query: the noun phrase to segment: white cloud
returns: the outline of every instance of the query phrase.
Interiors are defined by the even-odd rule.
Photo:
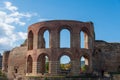
[[[39,21],[44,21],[51,20],[53,19],[41,18],[40,17]]]
[[[22,12],[18,11],[18,7],[14,6],[13,6],[11,2],[4,2],[5,9],[2,9],[0,12],[0,52],[4,51],[2,50],[7,50],[11,49],[16,46],[18,46],[18,43],[17,42],[21,40],[23,41],[24,40],[27,38],[27,33],[25,32],[19,31],[15,31],[19,29],[20,29],[21,26],[25,26],[26,25],[26,21],[34,16],[36,16],[36,14],[34,13]]]
[[[9,39],[6,38],[8,37],[2,37],[4,38],[0,38],[0,44],[6,44],[4,45],[8,44],[9,40]]]
[[[13,30],[16,28],[13,26],[5,23],[1,23],[0,21],[0,29],[3,33],[5,37],[6,36],[13,34]]]
[[[11,2],[4,2],[6,9],[7,9],[13,12],[14,11],[18,10],[19,9],[15,6],[13,6]]]
[[[23,32],[18,32],[18,36],[22,39],[26,39],[27,37],[27,33]]]

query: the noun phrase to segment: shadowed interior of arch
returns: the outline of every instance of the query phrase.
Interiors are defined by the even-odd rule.
[[[29,54],[27,61],[27,73],[32,73],[32,69],[33,61],[31,56]]]
[[[28,44],[29,42],[28,46],[28,50],[32,50],[33,48],[33,32],[31,30],[28,34]]]
[[[49,59],[47,55],[43,54],[39,55],[39,56],[37,60],[37,73],[42,73],[40,74],[49,73]]]

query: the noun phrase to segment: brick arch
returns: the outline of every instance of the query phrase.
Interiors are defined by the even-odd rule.
[[[28,50],[32,50],[33,49],[33,45],[34,35],[32,30],[31,29],[28,33]]]
[[[62,29],[66,29],[69,30],[70,34],[74,33],[73,32],[73,31],[72,27],[66,24],[67,25],[61,25],[58,27],[58,31],[59,35]]]
[[[38,59],[41,55],[47,56],[49,59],[50,60],[51,60],[51,56],[46,52],[41,52],[43,53],[39,53],[36,58]]]
[[[67,25],[62,25],[58,26],[58,27],[57,29],[59,36],[62,29],[66,29],[70,32],[70,36],[72,36],[73,31],[72,27],[66,24]]]
[[[47,29],[49,33],[49,43],[50,43],[50,39],[51,31],[48,27],[40,27],[40,29],[38,31],[38,46],[36,47],[41,48],[45,48],[45,44],[46,44],[44,37],[44,33]],[[50,48],[50,44],[49,45]]]
[[[31,55],[28,55],[27,60],[27,73],[32,73],[32,71],[33,59]]]
[[[35,36],[36,32],[36,31],[34,27],[29,27],[28,30],[28,34],[31,30]]]
[[[59,61],[62,56],[65,55],[69,56],[71,61],[73,60],[73,56],[72,53],[68,52],[61,52],[63,53],[59,54],[57,60]]]
[[[84,48],[88,49],[89,48],[89,44],[93,44],[91,43],[92,41],[91,34],[88,28],[84,26],[85,27],[82,27],[79,33],[80,35],[80,39],[85,38],[84,39],[84,42],[83,40],[84,43],[83,42],[84,47]],[[82,45],[82,41],[80,40],[80,47],[83,48]],[[82,31],[83,33],[83,38],[81,35]]]
[[[39,56],[37,58],[37,73],[41,73],[42,74],[46,73],[46,63],[45,61],[46,57],[45,59],[46,55],[48,58],[48,62],[50,60],[49,57],[49,55],[45,53],[41,53],[43,54],[39,54]],[[49,63],[48,65],[48,74],[49,72]]]
[[[80,60],[82,56],[88,59],[88,60],[90,64],[90,56],[89,52],[82,52],[79,57]]]
[[[90,60],[90,56],[86,53],[87,54],[83,54],[80,56],[80,60],[82,56],[88,59],[89,60]]]
[[[73,67],[72,68],[73,64],[72,66],[73,55],[69,52],[61,52],[63,53],[59,54],[58,59],[58,64],[59,68],[58,66],[59,71],[57,72],[61,71],[59,72],[66,71],[69,73],[70,73]],[[60,60],[62,57],[63,56],[68,56],[70,60],[70,63],[67,63],[67,68],[65,68],[65,65],[60,65],[64,63],[59,62],[61,61]],[[66,63],[65,62],[65,64],[66,64]]]
[[[80,66],[81,66],[81,58],[84,57],[85,59],[85,65],[86,71],[85,72],[86,72],[89,70],[90,66],[90,56],[86,53],[87,54],[82,54],[79,59],[80,59]],[[82,71],[81,67],[80,69],[80,71],[81,71],[83,72],[85,71]]]
[[[59,37],[58,36],[59,40],[58,38],[59,42],[59,48],[61,43],[60,42],[60,37],[61,35],[60,34],[62,30],[66,29],[70,32],[69,36],[70,34],[70,40],[69,44],[70,42],[69,48],[71,48],[72,41],[71,43],[72,39],[72,37],[73,31],[71,27],[72,26],[66,25],[60,25],[58,29],[58,33]]]
[[[88,28],[84,26],[84,28],[83,26],[80,30],[80,33],[82,31],[88,34],[89,37],[90,35],[91,37],[90,32]]]
[[[50,33],[51,31],[51,29],[50,28],[46,26],[41,26],[43,27],[38,28],[38,33],[37,31],[38,35],[41,34],[42,34],[42,36],[47,29]]]

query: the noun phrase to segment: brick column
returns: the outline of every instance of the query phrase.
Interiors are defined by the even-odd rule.
[[[93,69],[92,64],[92,56],[90,55],[89,66],[89,72],[92,72]],[[89,53],[91,54],[93,53]]]
[[[60,68],[59,64],[59,61],[49,61],[49,73],[52,75],[57,75],[58,74],[59,66]]]
[[[52,30],[54,31],[51,31],[50,36],[50,48],[59,48],[60,44],[59,46],[59,35],[57,31],[56,30]]]
[[[79,60],[73,60],[75,61],[71,61],[72,65],[71,73],[76,76],[77,75],[79,75],[80,71],[80,69]]]
[[[33,43],[33,49],[37,49],[38,47],[38,35],[35,34],[34,36]]]
[[[36,76],[37,74],[37,62],[33,62],[32,69],[32,75]]]
[[[77,48],[75,47],[79,48],[80,46],[80,37],[79,33],[73,33],[75,34],[71,34],[71,48]]]

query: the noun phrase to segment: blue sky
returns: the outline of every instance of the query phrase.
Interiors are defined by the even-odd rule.
[[[24,41],[27,35],[27,30],[28,26],[34,23],[46,20],[52,20],[57,19],[57,20],[61,19],[70,20],[76,20],[85,22],[88,21],[92,21],[94,24],[95,32],[97,41],[98,40],[104,40],[110,42],[120,42],[120,38],[119,34],[120,30],[120,0],[0,0],[0,52],[4,52],[2,51],[7,50],[14,48],[12,47],[18,46]]]

